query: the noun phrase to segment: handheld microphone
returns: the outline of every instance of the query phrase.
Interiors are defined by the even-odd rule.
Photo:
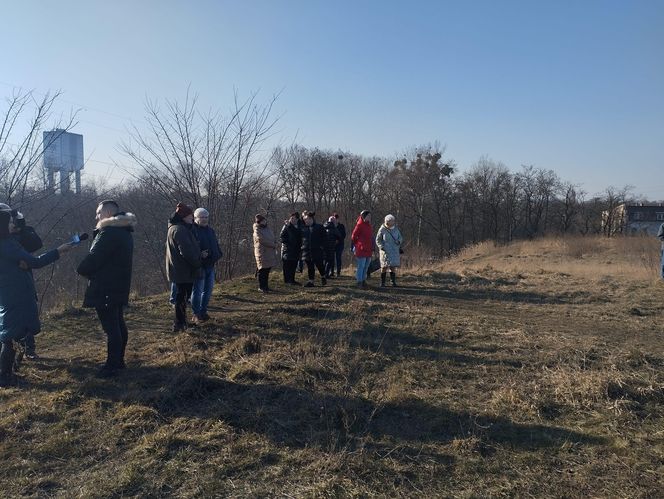
[[[69,244],[72,245],[77,245],[81,242],[88,239],[89,237],[90,236],[86,233],[82,233],[84,234],[74,234]]]

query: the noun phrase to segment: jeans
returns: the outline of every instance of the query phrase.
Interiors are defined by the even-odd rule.
[[[176,283],[175,285],[177,289],[175,308],[175,323],[179,326],[184,326],[187,324],[186,315],[187,303],[191,295],[193,287],[193,283]]]
[[[263,269],[259,269],[257,274],[259,285],[259,289],[266,291],[269,289],[268,284],[269,279],[269,275],[271,268],[261,268]]]
[[[357,265],[356,274],[356,278],[358,282],[366,281],[369,267],[371,261],[371,257],[356,257]]]
[[[338,276],[341,273],[342,265],[342,259],[344,248],[344,246],[345,245],[341,244],[336,246],[335,250],[336,262],[336,272]]]
[[[283,268],[284,283],[291,283],[295,282],[295,275],[298,262],[297,260],[282,260]]]
[[[106,367],[114,369],[120,368],[124,366],[124,356],[128,338],[128,331],[124,319],[124,311],[121,305],[105,307],[97,307],[96,311],[103,329],[107,336],[107,354]]]
[[[196,281],[193,286],[193,290],[191,298],[192,307],[194,315],[201,316],[207,314],[207,310],[214,286],[215,274],[214,268],[204,268],[203,271],[204,274],[202,278]]]
[[[661,253],[661,276],[664,280],[664,248],[662,248]]]

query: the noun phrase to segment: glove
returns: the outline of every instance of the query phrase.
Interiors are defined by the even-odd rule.
[[[14,223],[16,227],[21,229],[25,227],[26,226],[26,222],[24,216],[21,212],[14,210],[15,213],[14,218]]]

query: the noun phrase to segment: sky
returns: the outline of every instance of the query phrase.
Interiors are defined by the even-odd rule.
[[[633,193],[655,201],[664,198],[664,0],[455,1],[329,0],[158,0],[41,0],[0,0],[0,112],[4,111],[4,99],[18,88],[39,93],[62,90],[56,113],[79,109],[76,132],[84,135],[86,163],[83,179],[127,180],[127,175],[113,166],[116,162],[132,168],[118,148],[132,125],[143,127],[146,99],[183,101],[189,88],[198,95],[201,108],[229,110],[234,89],[243,97],[257,91],[263,103],[278,93],[274,111],[280,117],[275,144],[297,142],[307,146],[394,158],[413,146],[439,141],[463,173],[484,155],[516,172],[523,164],[553,170],[592,195],[610,187],[634,186]]]

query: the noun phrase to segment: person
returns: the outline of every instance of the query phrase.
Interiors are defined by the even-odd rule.
[[[657,237],[662,241],[661,246],[661,276],[664,280],[664,223],[660,226]]]
[[[187,302],[192,293],[193,285],[201,276],[202,260],[208,256],[207,251],[201,251],[200,246],[193,229],[193,210],[184,203],[178,203],[169,221],[166,245],[166,264],[168,280],[176,285],[175,319],[173,325],[173,333],[185,330],[188,326],[186,313],[187,309]]]
[[[193,312],[193,318],[194,322],[203,322],[209,320],[208,309],[209,302],[211,298],[215,279],[215,264],[222,256],[222,252],[217,239],[216,233],[209,225],[209,212],[204,208],[197,208],[194,213],[194,223],[195,234],[200,244],[200,250],[208,252],[207,257],[202,259],[202,277],[194,283],[191,301]]]
[[[254,219],[253,230],[254,253],[257,267],[257,274],[259,286],[259,291],[265,293],[269,292],[269,275],[271,268],[277,265],[277,261],[275,252],[277,244],[276,239],[273,232],[268,225],[267,219],[262,214],[257,214]]]
[[[325,275],[328,279],[334,277],[334,271],[336,256],[336,248],[340,238],[340,234],[336,226],[337,220],[334,216],[330,216],[327,222],[323,226],[326,232],[326,238],[324,262],[325,266]]]
[[[338,278],[341,274],[342,266],[342,260],[345,243],[345,239],[347,235],[345,225],[339,221],[340,218],[338,213],[334,213],[333,215],[337,220],[336,226],[339,233],[339,239],[337,243],[335,251],[336,262],[336,274]]]
[[[390,279],[393,287],[397,287],[396,278],[396,270],[400,265],[400,259],[402,250],[403,238],[401,233],[396,224],[396,220],[394,216],[390,214],[385,217],[384,222],[379,229],[376,238],[376,244],[379,249],[379,254],[381,269],[381,287],[385,287],[386,283],[386,275],[389,269]]]
[[[317,268],[321,277],[321,283],[324,287],[327,282],[325,275],[324,260],[326,237],[326,233],[323,227],[315,222],[315,212],[310,212],[306,210],[302,212],[302,218],[304,225],[302,229],[301,260],[307,264],[308,280],[304,287],[313,287],[316,273]]]
[[[368,288],[366,281],[367,275],[373,252],[373,246],[374,242],[373,233],[373,229],[371,223],[371,212],[368,210],[363,210],[358,218],[355,226],[352,232],[351,237],[354,252],[357,264],[356,274],[357,286],[364,289]]]
[[[13,382],[13,373],[16,351],[14,347],[14,341],[23,339],[27,335],[37,335],[41,329],[33,275],[27,270],[41,268],[56,261],[73,247],[70,243],[64,244],[37,257],[25,250],[12,234],[15,228],[11,212],[4,210],[0,210],[0,371],[0,387],[10,386]]]
[[[300,285],[295,279],[296,268],[300,260],[302,241],[302,232],[299,226],[300,216],[297,212],[290,213],[290,218],[284,222],[284,225],[280,233],[281,249],[281,254],[283,271],[284,283],[294,285]]]
[[[43,247],[43,242],[36,232],[33,227],[27,225],[24,217],[22,213],[16,210],[12,210],[12,208],[6,204],[0,202],[0,210],[10,212],[13,217],[14,228],[12,231],[12,235],[27,252],[31,253],[35,252]],[[33,335],[28,334],[25,338],[17,342],[22,345],[26,358],[31,360],[38,358],[36,351],[36,343]],[[28,272],[32,273],[30,269]]]
[[[96,225],[93,235],[93,240],[88,254],[77,267],[77,273],[89,280],[84,296],[83,307],[94,308],[107,338],[107,353],[106,360],[96,375],[101,378],[108,378],[116,376],[120,370],[125,368],[125,352],[128,339],[128,331],[124,317],[124,309],[128,306],[132,274],[134,241],[132,234],[137,223],[135,214],[121,212],[118,203],[113,200],[105,200],[100,202],[96,210]]]

